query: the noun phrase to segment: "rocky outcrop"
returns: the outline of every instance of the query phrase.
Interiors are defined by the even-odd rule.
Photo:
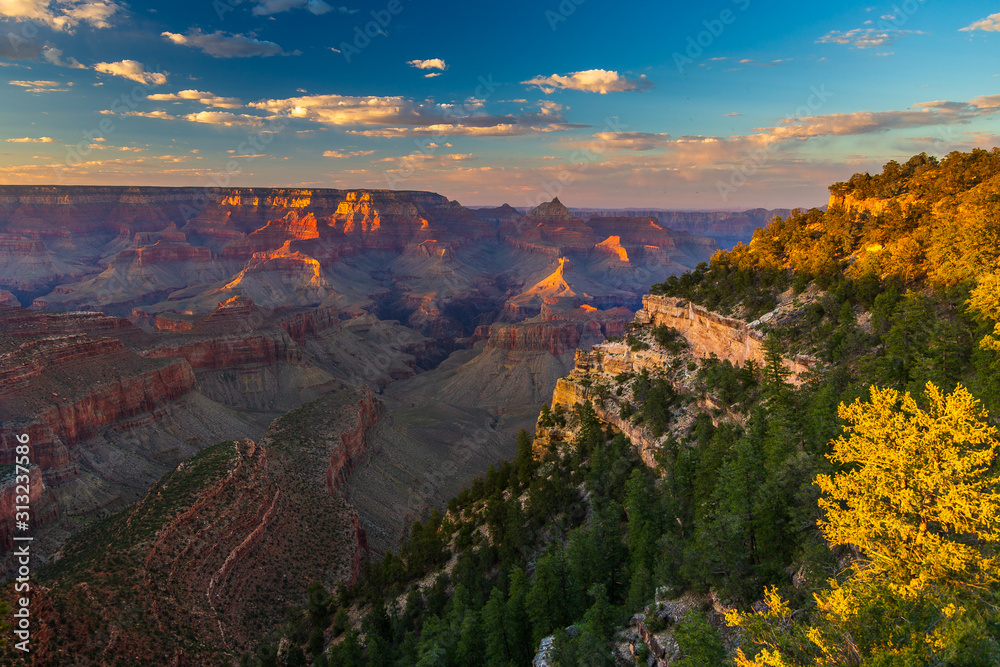
[[[875,197],[867,198],[859,198],[852,195],[845,195],[831,194],[829,202],[829,208],[839,208],[851,215],[864,215],[877,216],[882,215],[896,206],[904,216],[911,207],[918,203],[919,199],[912,195],[888,199],[883,199]]]
[[[731,361],[734,365],[741,366],[752,360],[760,366],[765,365],[764,344],[764,334],[753,326],[741,320],[720,315],[683,299],[646,294],[643,298],[643,309],[636,315],[636,324],[666,325],[683,334],[695,356],[705,358],[714,355],[721,359]],[[785,359],[784,364],[791,372],[790,381],[796,384],[801,383],[803,375],[811,370],[814,363],[809,357],[797,356],[793,359]]]
[[[544,351],[557,356],[576,349],[580,341],[584,325],[573,323],[558,323],[541,322],[537,323],[523,323],[512,325],[493,325],[485,349],[498,349],[512,351]],[[600,332],[600,328],[597,324],[597,331]]]
[[[10,292],[6,290],[0,289],[0,307],[20,307],[21,305],[17,298]]]
[[[572,371],[557,381],[551,400],[551,411],[569,410],[581,403],[590,402],[601,420],[629,437],[641,459],[650,467],[657,466],[657,453],[669,433],[654,435],[644,424],[633,419],[631,378],[642,373],[667,380],[679,391],[690,389],[691,374],[685,368],[694,359],[714,356],[739,366],[752,361],[764,367],[763,335],[744,321],[726,317],[676,298],[648,295],[643,298],[644,309],[636,314],[634,324],[641,344],[633,345],[620,342],[607,342],[576,351]],[[682,334],[687,346],[678,352],[670,352],[660,347],[651,334],[652,326],[669,326]],[[562,441],[572,436],[562,428],[539,423],[536,428],[535,449],[540,453],[553,443]],[[814,359],[801,356],[783,361],[791,373],[789,382],[801,383],[814,364]],[[711,396],[703,396],[694,406],[710,410],[742,423],[742,416],[731,412],[728,406],[718,404]],[[622,410],[627,402],[630,410]]]
[[[368,457],[370,450],[369,436],[378,420],[383,407],[381,402],[373,398],[370,390],[366,388],[356,406],[351,412],[353,423],[341,433],[339,445],[335,447],[330,456],[330,462],[326,472],[326,487],[331,495],[342,495],[344,485],[355,468]]]

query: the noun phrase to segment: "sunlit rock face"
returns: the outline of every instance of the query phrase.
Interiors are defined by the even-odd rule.
[[[184,327],[171,313],[208,313],[228,297],[245,296],[263,308],[336,306],[342,313],[356,315],[366,312],[405,323],[450,349],[482,325],[537,316],[545,299],[571,297],[598,309],[621,306],[637,309],[648,286],[706,260],[717,246],[709,239],[671,230],[650,217],[578,217],[556,198],[523,215],[510,206],[474,211],[434,193],[386,190],[117,188],[0,186],[0,288],[11,294],[3,300],[40,309],[97,310],[121,316],[140,311],[153,323],[160,315],[163,326]]]

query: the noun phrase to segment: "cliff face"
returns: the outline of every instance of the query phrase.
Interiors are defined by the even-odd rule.
[[[656,454],[669,433],[655,436],[644,424],[622,414],[626,402],[634,409],[631,378],[646,372],[650,377],[666,379],[678,390],[691,389],[692,375],[687,369],[689,362],[714,356],[740,366],[751,360],[764,367],[763,335],[752,324],[726,317],[676,298],[647,295],[643,298],[644,308],[636,315],[634,323],[639,339],[646,343],[645,350],[618,342],[608,342],[576,351],[572,371],[557,381],[551,400],[551,411],[569,410],[580,403],[591,402],[599,418],[630,438],[642,460],[651,467],[656,466]],[[669,352],[658,346],[650,330],[663,324],[680,332],[688,345],[681,353]],[[572,438],[564,428],[539,423],[536,428],[535,449],[540,453],[550,444]],[[803,375],[812,369],[813,360],[805,357],[784,360],[785,366],[791,371],[790,382],[797,384],[803,382]],[[738,422],[742,419],[710,396],[704,396],[694,406],[720,411]],[[675,422],[684,425],[691,419],[691,410],[683,410],[674,415]]]
[[[370,444],[369,437],[382,412],[382,404],[373,398],[367,387],[351,412],[353,423],[340,434],[340,442],[330,454],[330,462],[326,472],[326,488],[331,495],[342,495],[344,485],[353,471],[362,461],[366,460],[370,452]]]
[[[852,195],[843,195],[831,194],[829,202],[829,208],[841,208],[847,213],[856,215],[865,214],[873,216],[882,215],[894,205],[899,207],[904,215],[918,201],[916,197],[908,197],[888,199],[870,198],[858,198]]]
[[[33,453],[44,474],[51,479],[70,463],[69,449],[103,428],[145,413],[151,413],[181,398],[196,388],[194,373],[186,362],[178,360],[142,360],[118,340],[109,338],[91,338],[83,333],[31,339],[8,338],[2,341],[8,343],[0,351],[3,367],[0,377],[0,447],[0,464],[13,463],[15,436],[21,428],[32,433]]]
[[[682,299],[647,294],[643,299],[643,309],[636,315],[636,324],[667,325],[683,334],[695,356],[705,359],[713,354],[739,367],[752,360],[760,366],[765,365],[763,343],[764,335],[750,324],[740,320],[723,316]],[[800,384],[802,375],[811,369],[812,363],[809,358],[800,356],[793,359],[785,359],[784,364],[791,372],[790,382]]]

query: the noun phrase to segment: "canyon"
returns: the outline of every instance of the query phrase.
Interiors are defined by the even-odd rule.
[[[556,199],[523,214],[509,206],[475,212],[434,193],[281,189],[72,188],[0,186],[0,465],[10,465],[17,434],[31,437],[33,526],[38,563],[48,565],[43,638],[94,632],[95,639],[74,648],[100,662],[109,645],[135,661],[170,654],[177,664],[216,661],[264,635],[315,579],[328,589],[357,577],[363,560],[397,549],[412,521],[441,506],[473,478],[512,456],[518,430],[535,430],[538,413],[591,346],[625,333],[650,284],[694,267],[719,249],[713,239],[667,228],[653,216],[579,216]],[[213,629],[196,640],[181,639],[181,609],[189,607]],[[11,525],[0,525],[0,567],[11,573]],[[101,566],[108,535],[120,556]],[[88,621],[80,610],[97,605],[104,620]],[[11,499],[9,478],[0,483],[0,506]],[[40,649],[55,660],[61,649],[54,640]],[[118,603],[130,594],[143,600],[135,609]],[[139,632],[133,611],[147,620]],[[112,573],[127,570],[125,583]]]
[[[320,397],[343,382],[385,393],[391,407],[384,438],[420,450],[444,438],[458,440],[468,424],[489,424],[490,455],[474,464],[480,470],[510,451],[503,439],[532,421],[531,411],[547,400],[556,379],[570,369],[574,349],[618,333],[639,306],[648,285],[707,259],[718,246],[710,239],[667,229],[651,218],[579,218],[556,199],[522,215],[507,205],[491,218],[434,193],[284,189],[219,189],[0,186],[0,351],[5,361],[0,384],[0,465],[10,461],[14,434],[31,434],[34,458],[58,511],[50,512],[38,552],[45,561],[77,526],[135,502],[155,480],[205,446],[221,440],[259,437],[276,417]],[[442,418],[436,430],[408,426],[424,404],[460,413],[464,419]],[[394,523],[386,541],[375,543],[389,549],[403,529]]]

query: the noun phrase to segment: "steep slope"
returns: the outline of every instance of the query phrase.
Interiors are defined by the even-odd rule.
[[[43,573],[44,588],[36,595],[37,628],[33,648],[37,665],[130,665],[142,660],[182,665],[220,664],[252,648],[283,616],[290,605],[303,602],[307,585],[316,580],[331,588],[336,583],[354,581],[367,548],[356,514],[338,494],[351,469],[368,455],[370,433],[381,408],[369,393],[343,389],[278,419],[260,441],[227,442],[207,448],[163,478],[135,506],[72,539],[63,550],[61,559]]]

